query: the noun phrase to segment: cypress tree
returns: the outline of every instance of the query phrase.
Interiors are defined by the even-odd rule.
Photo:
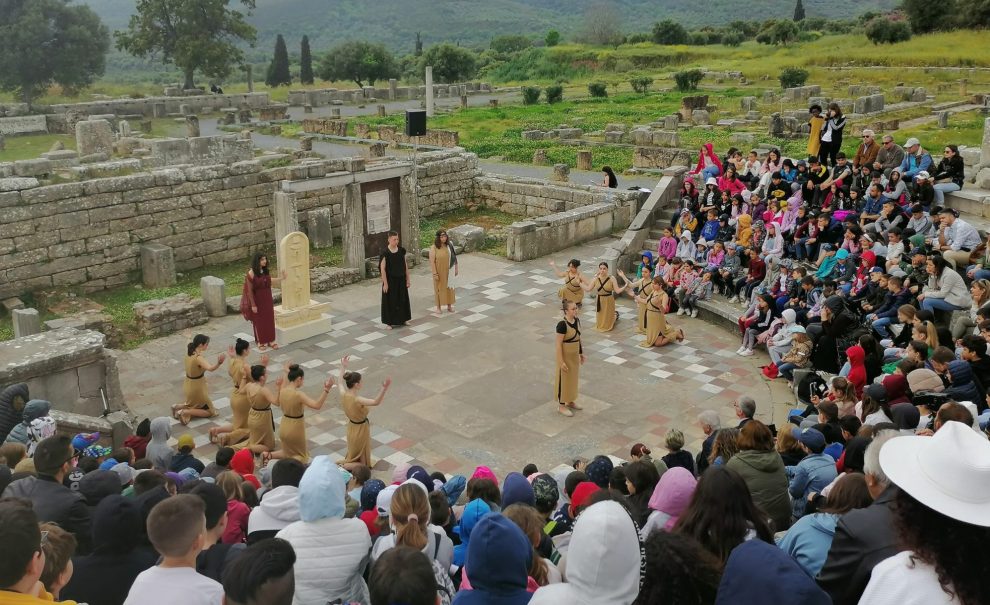
[[[269,67],[266,77],[266,84],[270,87],[291,84],[291,76],[289,68],[289,60],[287,50],[283,36],[279,34],[276,40],[274,55]]]
[[[312,58],[308,36],[304,35],[301,42],[300,69],[300,83],[310,85],[314,83],[314,79],[312,65]]]
[[[801,21],[805,19],[805,10],[803,6],[802,0],[797,0],[796,5],[794,10],[793,21],[797,22]]]

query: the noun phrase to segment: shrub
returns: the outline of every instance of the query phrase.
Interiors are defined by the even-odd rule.
[[[637,33],[627,36],[627,44],[636,44],[641,43],[648,42],[652,41],[652,36],[647,33]]]
[[[709,35],[705,32],[700,31],[690,32],[689,39],[689,44],[693,46],[703,46],[709,44]]]
[[[552,47],[558,45],[560,41],[561,37],[560,33],[556,30],[549,30],[545,37],[544,42],[547,47]]]
[[[867,38],[876,45],[883,44],[892,44],[909,40],[912,34],[910,25],[905,21],[896,21],[883,17],[876,17],[869,22],[865,28],[865,33]]]
[[[603,82],[592,82],[588,84],[588,89],[589,93],[592,97],[596,97],[603,98],[608,96],[607,89],[607,85]]]
[[[537,104],[539,101],[541,90],[539,87],[527,86],[523,86],[521,90],[524,105],[530,105]]]
[[[547,87],[545,93],[547,102],[550,104],[561,102],[563,98],[563,86],[559,85],[553,85]]]
[[[737,47],[741,45],[744,40],[744,36],[738,32],[730,32],[722,35],[722,44],[729,47]]]
[[[779,78],[782,88],[786,88],[799,87],[804,85],[809,75],[807,70],[795,67],[787,67],[781,71]]]
[[[695,69],[675,73],[674,77],[677,89],[684,92],[698,89],[698,85],[705,75],[701,70]]]
[[[645,94],[647,93],[654,80],[647,76],[642,76],[640,77],[635,77],[630,80],[633,90],[638,93]]]
[[[653,41],[658,44],[670,45],[685,44],[689,43],[689,35],[685,28],[679,23],[670,19],[666,19],[653,25],[652,34]]]

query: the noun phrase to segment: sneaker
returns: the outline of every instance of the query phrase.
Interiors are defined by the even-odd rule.
[[[738,301],[738,296],[734,295],[730,297],[729,296],[728,301],[730,303],[737,303]]]
[[[698,314],[698,310],[697,309],[693,309],[695,310],[692,310],[691,315],[692,318],[697,318]]]
[[[739,354],[742,356],[753,356],[755,352],[751,349],[745,349]]]
[[[679,308],[676,314],[677,316],[681,316],[684,315],[684,310],[683,308]]]
[[[744,346],[740,346],[738,350],[737,348],[736,354],[741,356],[746,349],[746,347]]]

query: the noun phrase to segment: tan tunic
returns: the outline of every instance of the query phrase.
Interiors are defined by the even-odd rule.
[[[259,385],[249,386],[247,387],[250,406],[248,418],[249,437],[245,447],[264,446],[268,451],[275,450],[274,421],[270,403],[266,400],[262,392],[263,387]]]
[[[279,403],[283,414],[279,426],[279,438],[282,450],[286,457],[294,458],[304,463],[308,463],[310,459],[306,437],[304,414],[305,405],[302,400],[300,392],[293,385],[284,385],[281,390],[279,396]]]
[[[576,318],[574,324],[568,323],[565,319],[558,323],[557,333],[560,333],[560,325],[565,327],[563,343],[563,361],[569,370],[565,372],[558,366],[556,370],[554,390],[555,397],[559,403],[574,403],[577,399],[578,395],[579,377],[581,364],[580,359],[582,348],[581,343],[580,320]]]
[[[347,442],[347,452],[343,463],[360,463],[372,468],[371,458],[370,425],[368,418],[368,408],[357,401],[356,395],[350,392],[343,392],[341,396],[341,404],[345,415],[348,419]]]
[[[434,279],[434,285],[435,301],[437,306],[452,305],[455,303],[455,294],[453,289],[448,286],[450,270],[450,251],[448,246],[442,246],[439,248],[434,248],[434,264],[433,271],[438,277]]]
[[[206,409],[210,411],[210,415],[214,416],[217,414],[210,399],[205,376],[206,372],[198,362],[203,357],[197,355],[187,355],[184,360],[185,376],[183,387],[185,402],[185,408],[192,409]]]
[[[638,317],[636,331],[640,334],[646,334],[646,313],[647,305],[642,303],[637,303],[637,313]],[[639,292],[641,296],[648,297],[653,290],[653,285],[652,281],[644,278],[639,281]]]
[[[558,294],[562,301],[565,300],[581,304],[584,297],[584,291],[582,288],[580,274],[575,274],[573,277],[568,274],[565,278],[564,286],[559,290]]]
[[[661,291],[651,292],[647,302],[646,309],[647,325],[647,339],[641,343],[641,346],[648,347],[654,347],[659,337],[662,336],[666,339],[673,340],[678,336],[678,331],[668,324],[665,319],[666,293]]]
[[[611,331],[613,329],[617,319],[615,308],[615,300],[613,282],[611,277],[602,278],[598,276],[594,283],[594,292],[597,298],[596,315],[596,330],[603,332]]]
[[[245,372],[249,371],[243,359],[236,356],[229,365],[228,372],[233,382],[233,388],[230,396],[231,422],[232,430],[228,433],[221,435],[220,440],[220,446],[229,446],[240,443],[248,438],[249,432],[247,423],[251,405],[246,394],[238,388]]]

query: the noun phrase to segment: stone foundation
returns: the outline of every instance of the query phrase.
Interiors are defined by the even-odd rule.
[[[322,134],[343,137],[347,137],[348,122],[344,120],[316,118],[308,118],[303,120],[302,125],[303,131],[307,133],[318,134]]]
[[[639,146],[634,149],[633,164],[635,168],[646,168],[661,169],[676,166],[691,166],[697,152],[685,149]]]
[[[204,302],[201,298],[192,298],[186,294],[180,294],[169,298],[152,300],[133,305],[137,327],[142,335],[150,337],[160,337],[195,326],[207,323],[208,316]]]
[[[45,399],[51,402],[54,409],[97,417],[105,412],[127,411],[119,381],[116,353],[104,347],[105,337],[98,332],[65,327],[56,330],[0,343],[0,386],[23,382],[28,383],[31,397]]]
[[[508,229],[507,256],[510,260],[522,261],[545,256],[566,248],[609,235],[616,227],[628,225],[632,213],[635,209],[634,205],[618,205],[614,203],[596,203],[567,211],[512,224]]]

